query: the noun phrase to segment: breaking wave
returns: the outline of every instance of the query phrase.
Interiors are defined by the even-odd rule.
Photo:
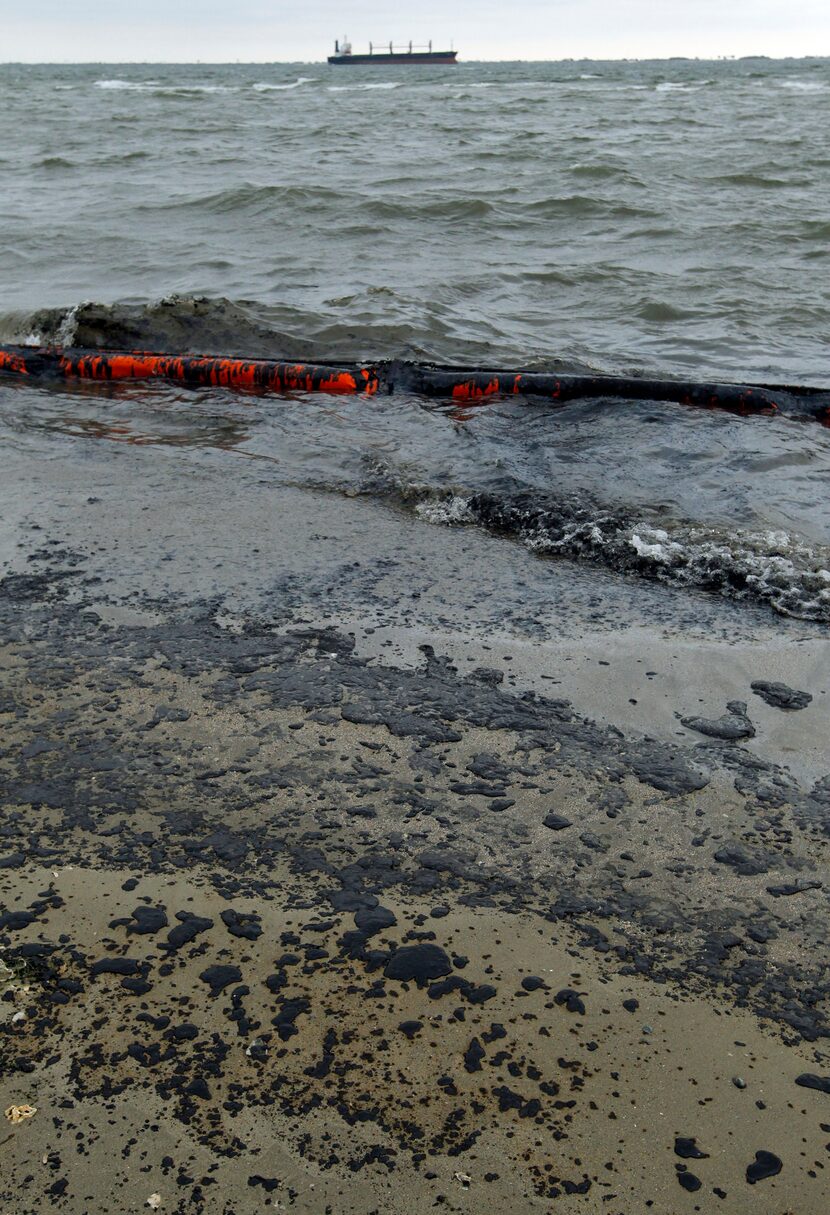
[[[240,86],[232,85],[198,84],[182,84],[171,81],[166,83],[158,80],[140,81],[131,81],[119,78],[98,80],[94,82],[95,88],[112,91],[130,91],[142,93],[156,93],[160,95],[234,93],[240,91]]]
[[[295,81],[288,83],[275,83],[263,82],[255,83],[252,87],[255,92],[288,91],[296,89],[301,87],[305,84],[314,83],[317,78],[298,77]]]
[[[370,82],[341,86],[328,86],[328,92],[338,93],[339,92],[357,92],[377,90],[393,90],[402,87],[403,82],[399,81],[393,82]]]
[[[818,81],[807,81],[792,79],[778,82],[778,88],[800,92],[825,92],[827,87],[825,83]]]
[[[45,308],[32,313],[0,315],[0,340],[20,342],[30,345],[60,345],[107,349],[127,348],[166,351],[190,351],[195,353],[230,352],[266,357],[309,358],[319,356],[316,342],[301,341],[284,327],[285,316],[281,312],[243,301],[172,295],[152,303],[140,304],[108,304],[84,300],[68,308]]]
[[[492,493],[430,492],[414,486],[401,495],[412,504],[418,517],[432,524],[448,526],[473,525],[514,538],[539,555],[595,563],[618,572],[716,593],[731,599],[766,604],[780,614],[810,621],[830,622],[830,549],[813,545],[785,531],[741,532],[672,522],[663,527],[619,509],[601,507],[582,498],[578,500],[520,493],[503,497]]]

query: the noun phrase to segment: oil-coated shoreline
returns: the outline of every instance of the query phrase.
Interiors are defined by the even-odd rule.
[[[17,1212],[156,1209],[181,1212],[482,1210],[507,1204],[530,1211],[757,1210],[823,1212],[827,1196],[827,794],[821,766],[823,640],[816,629],[668,588],[631,587],[594,570],[592,580],[565,565],[544,569],[548,606],[524,639],[517,600],[534,601],[537,558],[499,538],[443,531],[368,502],[239,486],[249,517],[231,505],[222,464],[201,473],[206,545],[169,537],[171,479],[147,486],[151,452],[125,449],[87,497],[68,464],[58,477],[34,477],[34,498],[5,537],[6,574],[0,586],[3,687],[2,955],[11,969],[4,1003],[2,1105],[37,1107],[1,1144],[6,1198]],[[371,518],[373,553],[348,585],[330,586],[344,541]],[[496,586],[505,574],[497,627],[485,598],[473,609],[477,581]],[[288,564],[314,561],[320,584],[285,578]],[[233,544],[244,546],[248,582],[236,582]],[[466,622],[452,605],[460,586],[473,599]],[[801,732],[806,740],[801,771],[786,766]],[[421,542],[436,576],[419,588]],[[234,519],[223,539],[218,504]]]

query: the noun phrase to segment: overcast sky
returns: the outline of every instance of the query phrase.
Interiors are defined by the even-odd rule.
[[[0,61],[292,61],[315,61],[331,51],[334,38],[347,33],[357,51],[372,41],[426,42],[431,38],[437,48],[453,41],[463,59],[534,59],[744,55],[830,55],[830,0],[439,0],[196,0],[0,0]]]

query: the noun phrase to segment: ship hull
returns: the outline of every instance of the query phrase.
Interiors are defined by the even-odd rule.
[[[457,60],[457,52],[453,51],[431,52],[354,54],[328,56],[329,65],[346,66],[366,66],[442,64],[455,64]]]

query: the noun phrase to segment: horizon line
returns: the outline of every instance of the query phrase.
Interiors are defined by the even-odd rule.
[[[583,62],[608,63],[679,62],[736,62],[758,59],[780,62],[795,60],[819,60],[830,59],[830,50],[826,53],[809,53],[778,56],[765,53],[749,53],[741,54],[636,56],[632,55],[606,56],[568,56],[559,58],[535,57],[506,59],[502,58],[486,58],[464,59],[458,64],[497,63],[578,63]],[[292,59],[288,60],[268,59],[223,59],[201,58],[197,59],[136,59],[132,60],[106,59],[83,60],[71,59],[0,59],[0,66],[236,66],[331,66],[326,59]]]

